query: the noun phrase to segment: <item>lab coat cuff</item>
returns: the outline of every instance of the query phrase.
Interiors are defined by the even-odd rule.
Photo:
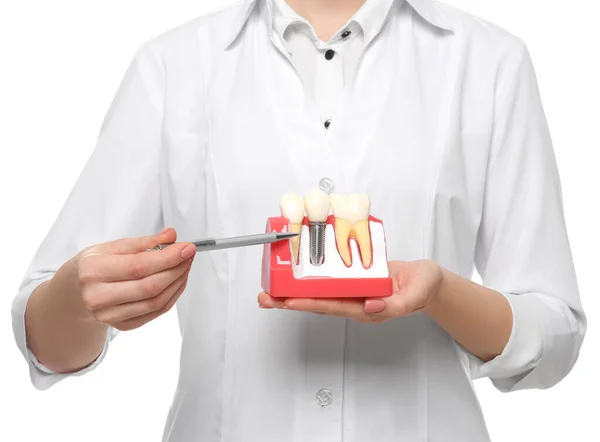
[[[503,392],[510,391],[537,366],[542,357],[544,345],[544,338],[542,325],[538,314],[539,306],[536,299],[532,297],[500,292],[506,298],[510,305],[512,313],[512,330],[508,341],[502,353],[490,361],[486,362],[469,353],[471,373],[473,379],[488,377],[497,389]]]
[[[86,367],[76,372],[70,373],[58,373],[52,370],[41,363],[29,347],[27,341],[25,325],[25,312],[28,301],[32,293],[38,286],[52,278],[54,274],[50,274],[38,279],[31,281],[22,287],[13,304],[12,311],[12,315],[13,331],[17,345],[28,364],[30,380],[33,386],[39,390],[47,390],[55,384],[66,378],[74,376],[80,376],[93,370],[101,363],[107,353],[110,342],[116,335],[118,331],[112,327],[108,329],[105,343],[101,353],[95,361]]]

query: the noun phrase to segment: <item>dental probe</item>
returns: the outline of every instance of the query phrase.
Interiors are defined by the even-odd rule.
[[[268,233],[216,239],[214,238],[208,238],[192,242],[196,247],[197,252],[242,247],[263,244],[272,243],[292,238],[298,236],[298,233],[284,232],[274,232]],[[161,250],[171,244],[161,244],[149,250]]]

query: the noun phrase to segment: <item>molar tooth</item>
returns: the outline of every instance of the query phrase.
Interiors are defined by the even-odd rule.
[[[282,216],[290,220],[290,232],[301,234],[303,217],[304,219],[305,209],[304,198],[300,195],[293,193],[286,193],[280,200],[280,208]],[[300,235],[299,235],[291,239],[292,251],[296,264],[298,261]]]
[[[352,266],[352,258],[349,245],[350,238],[354,238],[357,241],[360,252],[362,263],[364,267],[369,267],[372,262],[372,257],[371,242],[369,224],[370,200],[366,194],[353,194],[347,195],[337,194],[333,194],[330,198],[332,210],[335,217],[335,222],[336,240],[339,253],[342,259],[347,266]]]

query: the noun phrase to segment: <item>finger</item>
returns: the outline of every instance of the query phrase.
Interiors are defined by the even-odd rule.
[[[191,265],[193,258],[190,258],[177,266],[149,276],[140,280],[134,280],[95,284],[82,294],[84,303],[88,309],[93,311],[109,307],[143,300],[155,297],[188,270]]]
[[[363,306],[363,301],[355,299],[310,299],[297,298],[293,299],[287,299],[284,303],[284,308],[295,310],[319,313],[323,313],[329,315],[352,318],[364,315]]]
[[[164,307],[159,310],[143,315],[118,323],[112,326],[119,330],[124,331],[136,329],[149,322],[170,311],[185,290],[188,280],[186,279],[184,283],[177,291]]]
[[[78,265],[78,277],[81,282],[110,282],[142,279],[165,270],[175,267],[187,259],[195,257],[196,249],[192,243],[176,243],[161,250],[131,254],[122,254],[118,255],[108,254],[89,254],[80,259]]]
[[[383,314],[386,309],[387,305],[385,300],[381,299],[367,299],[364,303],[364,312],[368,314]]]
[[[274,298],[265,292],[261,292],[258,296],[258,303],[261,308],[265,308],[269,309],[274,308],[282,308],[284,300],[283,298]]]
[[[170,284],[165,290],[155,297],[140,301],[113,306],[98,310],[93,313],[95,319],[99,322],[110,325],[150,313],[162,309],[178,291],[186,281],[189,273],[189,270],[182,275]]]
[[[404,316],[420,309],[420,308],[415,309],[411,308],[411,304],[417,306],[419,297],[418,291],[415,293],[411,293],[405,290],[405,291],[395,293],[389,297],[381,299],[377,298],[369,299],[365,301],[364,310],[366,314],[374,317],[391,318]]]
[[[172,228],[167,228],[159,233],[159,234],[134,238],[125,238],[101,244],[97,246],[95,251],[98,252],[108,254],[129,254],[140,253],[152,248],[160,244],[169,244],[175,242],[177,238],[177,232]]]

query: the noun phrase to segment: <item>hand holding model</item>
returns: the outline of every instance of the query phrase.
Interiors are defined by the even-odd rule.
[[[393,282],[393,292],[391,296],[380,298],[337,298],[333,299],[289,298],[274,298],[264,292],[259,293],[258,301],[261,308],[277,308],[310,312],[348,318],[361,322],[367,322],[382,323],[394,318],[407,315],[427,308],[434,303],[443,278],[443,273],[441,269],[435,262],[428,260],[410,262],[392,261],[388,263],[389,272]]]
[[[273,219],[269,220],[268,229],[288,228],[302,234],[291,243],[291,261],[282,245],[270,246],[263,268],[265,291],[258,296],[259,305],[264,308],[280,308],[346,317],[362,322],[375,322],[379,323],[423,309],[434,299],[442,280],[442,270],[434,261],[424,260],[412,262],[387,261],[385,235],[382,221],[370,215],[370,198],[365,194],[328,194],[320,190],[315,190],[308,193],[305,198],[293,193],[284,194],[280,202],[281,213],[284,221]],[[279,274],[287,271],[289,278],[277,281]],[[329,216],[329,207],[334,215]],[[385,280],[389,283],[386,289]]]

